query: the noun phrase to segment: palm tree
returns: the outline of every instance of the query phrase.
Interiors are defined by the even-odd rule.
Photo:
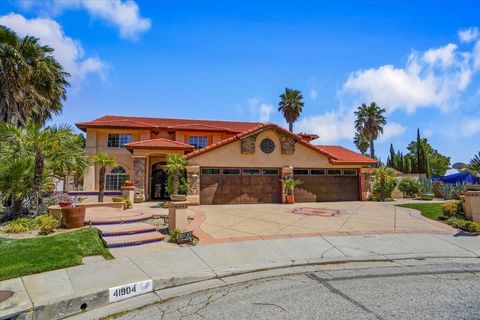
[[[365,154],[369,147],[369,142],[362,133],[358,132],[356,132],[354,137],[353,140],[353,141],[357,148],[361,153],[363,155]]]
[[[165,167],[170,179],[172,179],[172,185],[170,192],[171,190],[171,194],[176,195],[179,193],[180,181],[180,175],[185,173],[185,168],[188,164],[187,160],[184,159],[182,155],[172,154],[167,157],[167,163]]]
[[[0,25],[0,121],[23,126],[27,123],[27,119],[32,119],[37,125],[42,125],[54,114],[59,114],[62,109],[62,101],[66,99],[66,89],[69,85],[65,78],[69,76],[51,54],[55,50],[50,47],[41,45],[38,39],[30,36],[19,38],[12,30]]]
[[[31,190],[33,181],[31,175],[33,171],[33,163],[27,158],[10,158],[8,159],[2,160],[2,164],[0,167],[0,192],[4,200],[8,201],[10,205],[8,212],[8,218],[21,214],[24,200],[27,198]]]
[[[31,120],[28,120],[23,127],[4,122],[0,122],[0,137],[1,145],[0,160],[24,158],[29,159],[33,162],[33,180],[30,201],[34,213],[37,214],[41,201],[41,195],[42,179],[46,169],[62,174],[71,173],[83,173],[88,166],[88,159],[82,147],[76,142],[78,139],[70,126],[49,127],[43,128]]]
[[[286,88],[284,93],[280,94],[280,100],[278,110],[282,112],[284,117],[286,121],[289,125],[289,130],[293,133],[293,123],[298,119],[300,115],[303,110],[304,103],[303,98],[301,91],[288,88]]]
[[[99,185],[98,202],[103,202],[105,186],[105,182],[106,168],[108,167],[112,167],[116,165],[116,161],[115,158],[104,153],[96,153],[93,157],[93,161],[95,164],[100,166],[99,175]]]
[[[394,179],[395,177],[395,171],[391,168],[383,166],[380,166],[382,167],[377,168],[374,174],[376,174],[375,175],[379,182],[380,194],[380,201],[384,202],[386,198],[386,188],[387,188],[386,184],[388,179]]]
[[[467,171],[477,176],[480,174],[480,152],[472,158],[466,168]]]
[[[355,124],[356,131],[362,134],[369,141],[370,149],[370,157],[375,159],[374,140],[376,140],[381,132],[383,134],[383,127],[387,122],[384,114],[386,110],[380,107],[373,101],[370,105],[362,104],[354,113],[356,117]]]

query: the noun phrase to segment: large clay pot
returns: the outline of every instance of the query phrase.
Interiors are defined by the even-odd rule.
[[[294,196],[292,193],[291,195],[287,194],[286,197],[286,203],[289,204],[294,204]]]
[[[432,200],[436,197],[435,196],[434,194],[430,192],[425,192],[427,193],[422,193],[420,196],[421,199],[424,200]]]
[[[85,220],[85,214],[86,208],[83,206],[78,206],[80,207],[76,207],[62,208],[62,216],[63,224],[69,229],[80,228],[84,226]]]

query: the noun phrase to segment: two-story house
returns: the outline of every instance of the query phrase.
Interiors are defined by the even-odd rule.
[[[273,203],[282,201],[281,176],[291,175],[304,182],[295,192],[297,201],[333,201],[362,199],[361,169],[376,163],[376,161],[340,146],[316,146],[310,142],[319,136],[308,134],[295,134],[277,125],[268,123],[208,120],[174,119],[107,115],[92,121],[77,123],[77,127],[86,132],[86,151],[91,156],[99,151],[115,156],[118,165],[110,169],[106,176],[106,190],[111,191],[119,190],[125,180],[130,179],[135,183],[136,191],[142,194],[146,200],[162,199],[166,197],[166,175],[163,167],[169,154],[181,154],[190,162],[187,170],[188,198],[191,203],[210,204],[235,203]],[[84,191],[98,191],[98,168],[93,163],[84,178]]]

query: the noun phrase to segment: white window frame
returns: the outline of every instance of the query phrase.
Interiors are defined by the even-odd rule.
[[[133,139],[132,134],[128,133],[109,133],[107,136],[107,147],[110,148],[116,149],[121,148],[123,148],[125,144],[126,144],[133,141]],[[113,135],[118,135],[118,146],[112,146],[109,144],[110,140],[110,136],[112,136]]]

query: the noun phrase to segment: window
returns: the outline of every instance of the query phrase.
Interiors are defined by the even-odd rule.
[[[326,173],[325,169],[311,169],[310,171],[311,175],[325,175]]]
[[[194,146],[195,149],[198,149],[206,147],[208,144],[208,138],[205,136],[190,136],[189,139],[189,144],[193,146]]]
[[[226,175],[240,175],[241,172],[240,169],[236,168],[232,169],[223,169],[223,174]]]
[[[258,169],[243,169],[243,174],[246,175],[256,175],[260,174],[260,170]]]
[[[111,148],[120,148],[124,146],[126,144],[132,141],[132,135],[130,134],[108,134],[108,147]]]
[[[357,170],[355,169],[344,169],[343,171],[343,175],[354,176],[358,175],[357,174]]]
[[[129,180],[129,176],[126,172],[124,168],[120,166],[119,166],[112,168],[111,172],[107,174],[106,173],[105,184],[105,188],[107,191],[116,190],[120,190],[121,186],[123,185],[124,181]]]
[[[328,171],[328,175],[340,175],[342,174],[342,170],[338,169],[329,169]]]
[[[261,172],[262,175],[279,175],[279,170],[277,169],[262,169]]]
[[[220,169],[216,168],[202,168],[201,173],[201,174],[206,175],[219,175],[220,173]]]
[[[294,169],[293,172],[294,175],[308,175],[308,169]]]

